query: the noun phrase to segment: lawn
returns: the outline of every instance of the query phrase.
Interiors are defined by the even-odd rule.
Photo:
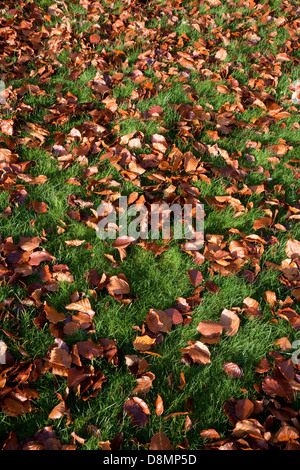
[[[67,0],[55,3],[51,0],[11,2],[0,2],[0,77],[4,84],[0,109],[0,339],[7,349],[0,370],[0,447],[7,449],[190,449],[300,449],[300,366],[297,357],[300,323],[300,223],[299,121],[300,85],[300,10],[298,1],[175,0],[119,1]],[[97,236],[98,208],[105,201],[117,208],[119,196],[127,196],[130,202],[204,205],[204,245],[197,250],[188,250],[185,239],[101,239]]]

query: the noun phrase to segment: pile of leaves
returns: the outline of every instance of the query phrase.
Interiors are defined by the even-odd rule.
[[[0,64],[5,90],[0,92],[0,373],[0,444],[4,450],[73,450],[78,448],[170,450],[174,449],[243,450],[300,450],[300,367],[292,342],[299,337],[300,263],[299,126],[300,10],[297,0],[245,0],[189,0],[102,2],[86,0],[8,2],[0,2]],[[205,238],[175,240],[173,232],[159,240],[118,235],[114,241],[98,241],[99,203],[121,215],[119,202],[122,195],[127,195],[129,207],[143,203],[150,211],[151,204],[191,204],[193,219],[201,203],[205,213]],[[218,372],[231,391],[224,391],[221,428],[204,427],[198,398],[218,380]],[[262,327],[273,327],[270,343],[257,365],[235,349],[241,331]],[[138,261],[146,258],[159,266],[165,266],[166,288],[153,297],[157,285],[144,262],[141,272]],[[167,277],[174,255],[183,260],[180,287]],[[99,418],[97,409],[113,389],[115,398]],[[222,294],[232,295],[226,284],[243,288],[223,305]],[[130,328],[120,334],[125,316],[131,320]],[[167,291],[177,294],[159,308]],[[146,216],[140,226],[151,228],[151,219]],[[185,399],[175,411],[176,401],[180,392]],[[210,303],[214,312],[212,317],[204,315]],[[108,335],[105,324],[115,322]],[[139,311],[139,318],[132,318],[132,312]],[[200,382],[190,386],[195,375]]]

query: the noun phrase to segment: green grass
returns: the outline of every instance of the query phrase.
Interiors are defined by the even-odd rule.
[[[4,442],[11,430],[16,430],[20,440],[33,436],[38,429],[51,425],[62,442],[69,443],[72,431],[87,440],[81,449],[99,449],[98,439],[87,434],[85,428],[90,423],[100,428],[100,441],[112,440],[117,433],[124,432],[124,449],[137,449],[137,444],[130,439],[134,436],[144,446],[161,427],[175,447],[187,436],[191,450],[201,448],[206,441],[199,434],[204,429],[215,428],[223,438],[228,436],[232,427],[222,409],[223,400],[258,397],[253,385],[260,380],[254,366],[274,347],[276,339],[286,336],[292,341],[300,336],[289,323],[278,317],[278,323],[272,322],[273,316],[263,297],[266,290],[273,290],[283,302],[291,293],[280,281],[280,272],[264,268],[264,261],[280,264],[286,257],[285,248],[288,238],[300,239],[298,220],[286,220],[287,204],[299,205],[299,181],[287,164],[299,155],[300,132],[291,128],[299,119],[294,110],[286,120],[271,124],[266,133],[252,121],[266,115],[266,111],[256,106],[248,106],[245,112],[235,110],[236,119],[247,123],[247,128],[233,127],[231,133],[220,137],[216,144],[230,154],[241,152],[238,158],[239,166],[249,170],[243,181],[238,179],[239,190],[266,182],[265,170],[272,176],[263,193],[248,196],[232,195],[251,209],[236,219],[230,206],[218,213],[204,198],[226,195],[234,179],[213,172],[228,166],[221,155],[214,156],[208,152],[200,156],[192,145],[196,142],[214,146],[205,130],[216,130],[215,116],[223,106],[235,105],[239,101],[236,93],[218,94],[216,85],[228,85],[225,72],[212,80],[198,70],[189,70],[178,63],[177,51],[195,51],[194,42],[201,38],[214,40],[210,52],[212,58],[218,48],[224,47],[229,54],[223,64],[208,60],[202,67],[217,74],[228,65],[228,75],[238,80],[241,86],[248,86],[248,78],[260,78],[261,72],[257,67],[260,57],[279,54],[289,37],[288,29],[259,24],[260,16],[254,17],[262,40],[251,48],[246,37],[233,38],[226,47],[215,33],[215,25],[223,34],[250,28],[253,11],[246,6],[241,9],[244,17],[230,21],[227,15],[235,12],[234,2],[222,2],[222,6],[209,8],[213,20],[208,29],[196,30],[189,14],[195,2],[182,1],[183,8],[173,10],[179,21],[169,25],[167,16],[159,13],[166,2],[157,0],[142,10],[146,28],[156,30],[158,46],[154,46],[154,40],[143,38],[134,46],[125,46],[130,39],[125,31],[112,37],[103,29],[100,45],[90,47],[89,39],[95,23],[107,24],[112,12],[116,21],[126,7],[118,1],[112,10],[107,2],[100,2],[105,11],[104,18],[95,18],[76,2],[66,1],[68,11],[59,6],[70,19],[72,28],[71,40],[65,49],[60,44],[56,59],[61,65],[54,64],[49,80],[41,85],[38,71],[41,65],[34,60],[26,63],[21,73],[13,71],[17,57],[10,56],[6,72],[13,90],[26,83],[38,86],[47,93],[39,96],[29,93],[10,102],[9,114],[1,118],[17,117],[13,139],[31,137],[25,122],[37,123],[51,132],[42,145],[16,143],[15,151],[23,161],[35,161],[29,172],[32,176],[47,175],[48,181],[42,185],[24,184],[29,195],[24,205],[14,206],[10,217],[0,219],[0,233],[3,240],[11,236],[16,243],[20,236],[47,236],[46,250],[56,257],[56,264],[67,264],[74,278],[74,284],[61,283],[57,291],[46,295],[42,299],[62,313],[75,290],[89,297],[95,313],[95,339],[105,337],[116,340],[121,353],[121,366],[118,371],[104,359],[91,361],[105,373],[107,380],[98,396],[85,401],[77,399],[71,390],[67,403],[71,411],[72,423],[67,427],[66,416],[54,421],[47,416],[58,402],[56,392],[63,394],[67,381],[48,372],[32,385],[41,396],[32,402],[39,410],[13,419],[0,411],[0,442]],[[194,290],[185,272],[194,266],[192,257],[182,251],[179,243],[172,241],[170,250],[157,257],[138,246],[130,246],[121,264],[117,250],[98,239],[93,229],[68,217],[68,195],[92,202],[94,211],[104,198],[87,188],[89,181],[82,177],[85,167],[76,161],[63,170],[51,150],[59,133],[64,134],[63,145],[70,130],[92,120],[89,110],[105,108],[102,99],[88,84],[97,75],[120,73],[125,73],[122,82],[110,86],[119,108],[128,111],[126,118],[117,112],[110,121],[102,123],[109,132],[119,125],[118,131],[113,133],[109,145],[121,136],[137,131],[145,133],[143,148],[134,155],[150,153],[151,135],[160,133],[183,152],[192,150],[203,163],[212,181],[194,180],[192,185],[200,190],[199,200],[205,207],[205,233],[224,235],[226,241],[235,238],[228,231],[233,228],[245,233],[278,237],[278,245],[267,247],[260,261],[261,271],[253,284],[249,284],[240,273],[231,277],[214,276],[213,280],[221,289],[216,295],[205,291],[200,305],[195,308],[189,326],[176,325],[155,350],[161,357],[144,354],[155,377],[152,388],[145,398],[151,412],[148,425],[142,429],[133,429],[129,419],[122,411],[125,400],[130,397],[137,380],[126,369],[124,355],[136,353],[132,344],[137,334],[133,326],[141,327],[150,308],[165,309],[174,307],[177,297],[191,297]],[[232,339],[223,335],[220,343],[210,346],[212,363],[206,366],[186,366],[180,362],[180,350],[191,340],[200,339],[196,327],[201,320],[218,321],[223,308],[241,307],[245,297],[252,297],[259,302],[263,317],[251,319],[242,316],[240,331]],[[18,347],[24,348],[31,359],[45,356],[54,341],[47,322],[41,331],[32,321],[39,314],[37,306],[24,304],[14,318],[7,317],[0,321],[0,340],[7,342],[9,350],[18,360],[23,359]],[[103,289],[94,300],[84,274],[94,267],[100,273],[125,274],[136,300],[126,306],[118,302]],[[170,39],[168,50],[173,59],[157,55],[158,69],[148,64],[143,71],[147,81],[153,82],[153,90],[142,99],[131,100],[132,91],[143,92],[143,85],[132,82],[129,74],[137,68],[140,53],[163,45],[165,36],[176,32],[174,41]],[[212,112],[212,120],[199,130],[191,128],[192,137],[183,138],[178,134],[181,117],[174,105],[193,104],[188,93],[195,93],[195,103]],[[99,180],[110,175],[121,185],[115,189],[125,195],[143,189],[125,179],[108,161],[98,160],[106,150],[103,146],[101,152],[87,154],[88,166],[98,165],[99,172],[91,178]],[[299,59],[283,63],[277,86],[265,88],[286,111],[290,108],[286,95],[290,97],[289,84],[299,76]],[[253,222],[264,215],[263,209],[274,207],[264,204],[265,197],[278,198],[281,203],[276,221],[291,228],[286,232],[274,229],[253,230]],[[63,125],[45,123],[44,118],[69,93],[79,98],[76,110]],[[21,306],[28,294],[21,284],[10,284],[0,284],[0,303],[11,298]],[[187,433],[182,431],[186,415],[164,419],[169,413],[186,412],[186,398],[194,398],[193,428]],[[283,138],[292,148],[274,164],[267,160],[272,154],[268,147],[277,143]],[[70,71],[77,68],[74,57],[81,51],[80,40],[88,47],[84,54],[84,69],[76,81],[68,78]],[[227,377],[222,370],[224,362],[235,362],[243,368],[244,376],[236,381]],[[153,105],[160,105],[165,113],[161,119],[142,119],[133,112],[145,113]],[[288,16],[279,0],[261,2],[270,6],[275,17]],[[0,215],[9,205],[10,190],[0,185]],[[29,204],[30,200],[44,201],[48,206],[47,214],[36,214]],[[156,394],[161,394],[165,409],[161,418],[155,415]],[[81,331],[65,339],[69,346],[88,337]],[[63,17],[51,16],[51,22],[44,21],[48,31],[64,22]],[[92,246],[66,247],[65,240],[83,239]],[[103,70],[95,62],[104,49],[109,70]],[[212,276],[207,262],[198,268],[206,281]],[[41,0],[37,7],[44,15],[53,1]],[[121,63],[113,61],[115,49],[127,51]],[[52,59],[47,58],[48,40],[43,40],[43,60],[50,67]],[[21,101],[34,109],[26,116],[17,108]],[[103,254],[112,254],[121,265],[115,269]],[[171,66],[179,71],[166,79],[157,72],[168,71]],[[245,147],[248,140],[261,143],[260,150]],[[178,389],[180,372],[185,374],[186,384],[182,390]],[[39,274],[25,279],[26,284],[40,282]],[[67,179],[77,177],[82,186],[66,184]],[[57,235],[57,226],[63,227],[60,218],[67,224],[64,234]],[[151,169],[141,179],[146,186],[153,183],[146,177],[155,170]],[[286,194],[279,196],[274,190],[274,185],[281,185]],[[21,337],[15,341],[4,334],[3,329]],[[178,45],[178,39],[184,34],[188,37],[183,46]],[[256,158],[252,164],[244,157],[247,152]],[[269,33],[275,30],[279,33],[270,41]],[[201,4],[198,17],[207,13]],[[172,385],[168,387],[167,378],[173,373]],[[67,149],[71,152],[78,144],[74,142]],[[81,212],[92,216],[89,208]],[[293,49],[291,57],[296,58],[298,53]],[[4,148],[6,136],[0,136]],[[181,175],[167,173],[168,178]],[[78,43],[74,40],[79,33],[81,37]],[[299,410],[299,399],[294,405]]]

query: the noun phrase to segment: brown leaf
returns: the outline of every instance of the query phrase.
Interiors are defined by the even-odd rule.
[[[208,364],[211,362],[210,357],[210,352],[207,346],[201,342],[199,341],[194,341],[196,342],[189,341],[189,346],[180,350],[183,354],[188,355],[191,359],[194,362],[198,364]]]
[[[54,279],[59,282],[74,283],[74,278],[70,272],[57,272],[59,273],[54,273],[53,276]]]
[[[139,428],[143,427],[148,423],[148,419],[147,417],[150,413],[150,411],[148,407],[145,402],[141,399],[137,397],[133,397],[132,399],[127,399],[124,405],[124,410],[130,418],[131,419],[131,423],[133,426],[137,426]]]
[[[256,367],[255,370],[258,373],[263,373],[268,372],[271,368],[271,367],[268,360],[265,358],[263,358]]]
[[[199,271],[194,269],[190,269],[187,273],[190,279],[190,280],[194,287],[196,287],[200,284],[202,283],[203,279],[202,273]]]
[[[104,355],[103,347],[100,345],[96,344],[90,340],[86,341],[82,341],[77,343],[77,346],[79,355],[87,359],[93,359]]]
[[[27,251],[31,251],[35,249],[36,248],[38,248],[41,242],[42,241],[40,237],[20,237],[19,241],[19,245],[22,250]]]
[[[245,313],[251,316],[261,316],[260,307],[259,309],[259,304],[255,299],[248,297],[246,298],[245,298],[243,302],[243,306],[245,309]]]
[[[179,389],[183,389],[186,383],[186,381],[184,373],[180,373],[180,385],[178,387]]]
[[[61,347],[54,347],[51,351],[49,360],[52,366],[56,366],[60,367],[69,368],[71,367],[72,358],[71,357],[67,351]]]
[[[222,333],[223,327],[222,325],[216,322],[211,321],[207,320],[209,321],[203,321],[198,324],[197,328],[198,332],[202,334],[205,337],[212,338],[216,336],[218,336]]]
[[[126,355],[125,358],[126,365],[130,373],[135,376],[140,376],[144,374],[144,372],[146,372],[149,367],[149,365],[146,359],[141,359],[136,355]]]
[[[46,314],[46,318],[52,323],[56,324],[57,323],[65,320],[65,318],[66,318],[64,313],[59,313],[55,308],[50,306],[45,302],[44,305],[44,310]]]
[[[154,435],[151,439],[149,450],[174,450],[174,448],[166,435],[160,431],[158,433]]]
[[[215,439],[220,439],[220,436],[218,432],[214,429],[208,429],[200,432],[200,435],[205,438],[212,439],[217,440]]]
[[[225,363],[223,367],[223,371],[230,377],[235,379],[239,378],[243,376],[243,372],[241,368],[236,364],[231,362],[227,362],[229,363]]]
[[[281,337],[283,338],[279,338],[275,343],[274,341],[274,345],[276,345],[280,347],[282,351],[289,350],[293,349],[292,348],[292,346],[288,338],[286,337]]]
[[[257,230],[263,227],[267,227],[267,226],[271,225],[272,221],[272,218],[270,217],[264,217],[255,221],[253,226],[254,230]]]
[[[13,128],[14,122],[12,119],[6,120],[4,120],[0,119],[0,129],[2,133],[10,136],[13,135]]]
[[[76,441],[83,445],[85,443],[85,439],[81,438],[82,437],[77,436],[75,432],[72,432],[71,435],[74,439]]]
[[[155,375],[150,372],[149,372],[137,379],[137,385],[134,389],[132,393],[133,394],[138,394],[142,393],[143,394],[147,394],[150,390],[152,386],[152,383],[155,378]]]
[[[41,201],[35,201],[37,200],[33,201],[32,202],[32,206],[35,212],[40,213],[46,213],[48,211],[48,207],[46,203]]]
[[[124,275],[117,275],[119,276],[114,276],[110,277],[109,281],[106,287],[107,287],[108,292],[112,295],[117,295],[129,294],[130,292],[130,287],[128,282]]]
[[[256,420],[254,419],[246,419],[241,421],[240,421],[236,424],[232,434],[236,438],[242,438],[248,435],[254,435],[252,436],[262,437],[263,426]]]
[[[272,309],[276,304],[277,300],[276,295],[276,293],[272,291],[265,291],[264,296],[264,297],[266,301],[270,306]]]
[[[65,243],[67,246],[75,246],[77,247],[83,245],[85,242],[85,240],[73,239],[75,240],[66,240]]]
[[[287,242],[285,251],[288,257],[290,258],[297,257],[297,256],[300,257],[300,241],[299,241],[295,239],[291,239]]]
[[[274,442],[277,443],[287,442],[291,440],[295,440],[299,439],[300,435],[299,430],[291,426],[285,425],[280,428],[276,433],[274,437]]]
[[[102,450],[107,451],[111,451],[111,445],[110,441],[106,440],[108,441],[100,441],[98,442],[101,449]]]
[[[156,403],[155,407],[157,416],[161,416],[163,414],[164,410],[163,400],[162,399],[160,395],[157,395]]]
[[[75,310],[77,311],[86,313],[92,316],[95,314],[94,310],[92,310],[90,302],[87,298],[85,298],[81,300],[80,301],[69,304],[65,307],[66,309],[71,310]]]
[[[147,326],[152,333],[164,332],[168,333],[171,331],[172,325],[172,319],[168,314],[161,310],[157,310],[151,309],[150,310],[146,318]]]
[[[239,419],[243,420],[250,417],[253,414],[254,410],[254,404],[248,399],[240,399],[242,400],[238,400],[235,407],[236,415],[237,415]]]
[[[18,450],[19,448],[19,444],[17,436],[17,433],[14,431],[10,431],[9,437],[6,440],[2,448],[2,450]]]
[[[52,419],[60,419],[64,414],[66,410],[65,402],[63,401],[62,401],[57,405],[55,406],[49,415],[49,418]]]
[[[199,162],[195,156],[190,152],[186,152],[184,156],[185,156],[184,163],[184,168],[186,173],[190,173],[195,172],[199,163]]]
[[[227,52],[224,48],[220,48],[215,55],[215,58],[220,60],[223,61],[225,60],[227,56]]]
[[[285,398],[288,402],[289,402],[293,401],[294,397],[294,395],[292,389],[287,381],[285,380],[270,376],[268,376],[263,379],[262,384],[262,388],[264,392],[268,395],[273,396],[277,396]]]
[[[1,403],[2,412],[9,416],[14,417],[20,416],[25,413],[29,413],[31,410],[31,405],[29,400],[21,401],[9,396],[8,396],[3,399]]]
[[[155,343],[155,339],[154,338],[150,338],[148,335],[144,335],[139,337],[138,337],[134,340],[133,344],[134,348],[138,350],[139,351],[146,351],[151,348],[151,346]]]
[[[234,336],[237,332],[239,329],[240,324],[240,320],[238,316],[234,311],[226,309],[224,309],[221,314],[220,320],[220,324],[223,326],[223,329],[226,335],[230,336]]]
[[[99,43],[101,39],[99,35],[97,34],[92,34],[90,37],[90,42],[93,44],[97,44]]]

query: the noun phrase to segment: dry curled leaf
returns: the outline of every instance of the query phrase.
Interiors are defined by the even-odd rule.
[[[59,419],[65,414],[66,408],[65,403],[66,402],[62,401],[57,405],[55,406],[49,415],[49,419]]]
[[[219,439],[220,439],[220,436],[218,432],[214,429],[208,429],[200,432],[200,435],[205,438],[214,440]]]
[[[208,364],[211,362],[210,357],[210,352],[207,346],[201,342],[199,341],[190,341],[188,342],[189,346],[188,347],[181,349],[181,351],[184,355],[191,359],[192,362],[203,365]]]
[[[161,416],[163,414],[164,410],[163,400],[162,399],[160,395],[157,395],[156,403],[155,408],[157,416]]]
[[[231,378],[235,379],[239,378],[243,376],[243,372],[241,368],[236,364],[232,362],[227,362],[229,363],[225,363],[223,367],[223,370],[227,376],[228,375]]]

